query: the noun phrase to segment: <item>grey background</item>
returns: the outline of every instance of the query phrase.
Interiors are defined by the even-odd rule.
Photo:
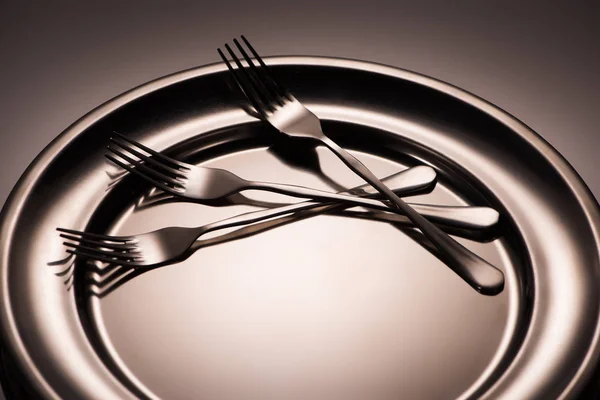
[[[596,172],[600,162],[596,153],[600,139],[596,119],[600,109],[600,61],[598,5],[593,2],[507,2],[477,1],[452,4],[446,1],[392,2],[362,1],[356,4],[346,1],[286,1],[274,2],[141,2],[87,4],[56,2],[25,5],[12,1],[0,3],[0,165],[0,204],[4,203],[11,189],[30,162],[59,133],[91,109],[131,88],[158,77],[184,69],[217,61],[216,47],[242,33],[248,36],[264,55],[324,55],[368,60],[416,71],[448,82],[475,93],[521,119],[558,149],[583,177],[596,197],[600,197],[600,178]]]

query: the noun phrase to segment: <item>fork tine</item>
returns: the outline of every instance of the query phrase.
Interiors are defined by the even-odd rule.
[[[161,189],[166,192],[176,195],[181,195],[181,191],[177,190],[177,188],[169,186],[161,182],[156,180],[141,172],[137,168],[133,168],[133,167],[121,161],[109,154],[105,154],[105,157],[114,163],[126,170],[134,174],[135,174],[144,179],[153,185]]]
[[[225,44],[225,47],[233,60],[236,64],[238,68],[237,70],[244,78],[250,85],[253,89],[253,92],[259,97],[266,108],[271,111],[274,109],[273,104],[273,99],[269,98],[273,96],[271,96],[268,91],[265,87],[264,83],[259,79],[251,73],[251,68],[244,67],[240,60],[232,49],[228,44]]]
[[[289,93],[285,87],[279,83],[273,75],[269,68],[244,35],[241,35],[241,38],[252,54],[257,61],[258,61],[266,75],[273,85],[279,96],[284,97],[289,97]]]
[[[164,162],[159,160],[154,156],[149,156],[139,151],[133,146],[118,140],[118,138],[110,138],[111,142],[139,158],[145,163],[153,165],[160,168],[176,177],[187,178],[187,175],[182,171],[178,169],[170,167]]]
[[[109,243],[107,243],[104,241],[90,239],[86,239],[64,234],[58,235],[62,238],[83,244],[112,249],[118,251],[134,251],[135,247],[133,244]]]
[[[119,263],[119,265],[130,266],[135,266],[136,264],[134,262],[117,260],[107,257],[94,255],[89,253],[85,251],[67,249],[66,251],[71,254],[91,260],[99,261],[104,262],[111,264]]]
[[[166,175],[165,173],[158,171],[146,164],[141,161],[137,161],[127,155],[119,150],[111,146],[107,146],[107,149],[112,152],[116,155],[130,163],[130,165],[135,165],[135,167],[131,167],[146,173],[154,175],[154,178],[161,179],[167,183],[177,187],[177,186],[183,189],[185,188],[185,184],[179,180],[174,177]]]
[[[97,255],[102,255],[111,256],[115,258],[126,259],[134,258],[141,256],[141,251],[135,247],[123,248],[113,248],[104,244],[97,245],[86,241],[78,242],[69,242],[67,241],[62,244],[68,248],[78,249],[83,250],[87,250]]]
[[[135,260],[136,258],[140,258],[140,256],[131,256],[126,252],[118,252],[107,250],[101,250],[97,248],[79,244],[75,244],[67,242],[64,242],[63,245],[67,247],[72,248],[76,250],[83,250],[88,252],[92,254],[104,256],[119,260],[119,259],[128,260]]]
[[[269,103],[276,103],[281,106],[284,102],[268,79],[260,69],[254,63],[237,39],[232,40],[244,58],[248,65],[244,70],[249,78],[262,93],[263,97],[267,99]]]
[[[61,228],[60,227],[55,230],[64,233],[80,236],[84,238],[91,238],[109,241],[120,243],[133,242],[134,238],[130,236],[126,236],[118,237],[99,234],[79,231],[71,229]]]
[[[190,170],[190,165],[177,160],[167,156],[152,149],[142,144],[119,133],[120,132],[113,131],[116,137],[120,138],[123,141],[127,142],[132,145],[139,148],[157,158],[166,162],[173,164],[178,167],[186,170]],[[111,140],[115,140],[112,137]]]
[[[239,62],[239,60],[236,61],[237,68],[234,68],[225,56],[221,50],[222,49],[216,49],[224,62],[225,63],[238,86],[245,96],[255,109],[259,113],[264,116],[265,112],[267,108],[262,102],[252,87],[251,83],[247,81],[246,77],[239,71],[244,67]]]
[[[249,42],[242,36],[243,40],[248,46],[259,63],[258,68],[237,39],[233,40],[236,46],[241,53],[248,64],[256,81],[260,83],[260,86],[264,87],[267,92],[269,92],[273,102],[275,102],[281,106],[285,104],[285,93],[280,93],[279,87],[270,74],[266,69],[266,65],[260,57],[249,44]]]

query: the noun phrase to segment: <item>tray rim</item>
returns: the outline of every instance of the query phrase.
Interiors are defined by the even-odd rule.
[[[21,215],[22,204],[20,200],[27,197],[39,176],[53,160],[54,156],[62,151],[76,137],[86,129],[112,112],[145,95],[171,85],[197,77],[226,70],[225,63],[215,63],[204,66],[195,67],[170,74],[142,84],[110,99],[87,113],[65,129],[40,152],[28,166],[13,188],[0,212],[0,295],[2,300],[0,306],[0,338],[11,357],[21,367],[28,379],[44,397],[59,398],[32,361],[24,345],[16,328],[8,291],[8,261],[13,230]],[[447,82],[409,70],[383,64],[345,58],[318,56],[274,56],[265,58],[272,65],[302,65],[346,68],[379,74],[410,81],[446,94],[474,107],[505,125],[539,151],[543,152],[546,159],[563,179],[576,198],[589,223],[599,255],[600,253],[600,205],[589,188],[574,168],[552,145],[527,125],[508,112],[488,101],[474,94]],[[590,348],[571,381],[561,393],[561,398],[578,393],[587,385],[600,360],[600,319],[599,317]]]

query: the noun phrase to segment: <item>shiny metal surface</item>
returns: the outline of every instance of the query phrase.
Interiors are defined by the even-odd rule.
[[[254,178],[340,191],[361,183],[336,157],[318,146],[304,161],[289,157],[291,143],[272,134],[258,134],[263,127],[238,108],[239,97],[232,96],[224,64],[186,71],[151,83],[103,105],[70,128],[41,155],[13,193],[2,214],[0,281],[2,329],[15,359],[34,388],[47,398],[314,398],[494,398],[521,399],[573,398],[588,381],[598,358],[598,206],[567,163],[527,127],[491,105],[452,86],[412,73],[369,63],[325,58],[287,57],[270,59],[278,76],[322,120],[329,135],[360,158],[379,177],[424,162],[437,170],[439,186],[422,200],[436,204],[488,204],[506,215],[501,238],[488,244],[460,241],[501,268],[506,276],[506,289],[496,297],[480,297],[409,236],[379,222],[324,216],[293,223],[244,239],[200,249],[182,264],[152,270],[128,281],[106,296],[86,296],[86,276],[76,273],[73,289],[69,292],[46,263],[66,256],[54,228],[63,225],[123,236],[172,224],[196,226],[253,209],[241,203],[229,207],[174,203],[135,208],[149,188],[126,176],[106,191],[120,171],[102,157],[112,129],[131,132],[155,149],[199,165],[251,173]],[[378,249],[378,257],[367,257],[363,247]],[[272,202],[274,193],[257,199]]]
[[[376,189],[416,226],[438,250],[441,257],[448,266],[476,290],[487,295],[496,295],[503,290],[505,281],[504,274],[494,266],[453,239],[436,226],[417,210],[405,202],[385,185],[360,161],[327,135],[323,130],[320,119],[302,104],[292,93],[273,76],[265,63],[245,37],[240,37],[257,61],[251,59],[237,39],[234,39],[234,43],[248,65],[244,67],[229,45],[224,45],[238,68],[233,68],[219,48],[218,52],[241,90],[264,120],[285,135],[292,138],[306,138],[315,140],[328,148],[350,169]]]

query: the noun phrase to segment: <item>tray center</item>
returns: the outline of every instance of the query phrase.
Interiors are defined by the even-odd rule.
[[[482,297],[422,247],[393,226],[379,222],[332,216],[318,216],[264,232],[244,239],[202,248],[184,262],[144,273],[100,299],[93,299],[93,314],[104,345],[121,370],[144,391],[165,399],[205,398],[210,399],[333,399],[451,398],[459,396],[479,378],[497,354],[506,332],[509,309],[508,290],[496,297]],[[298,184],[335,192],[335,183],[350,188],[363,183],[322,147],[315,154],[326,178],[289,166],[264,147],[234,152],[206,161],[203,165],[224,168],[248,179]],[[195,204],[172,203],[126,212],[115,227],[114,234],[140,233],[170,225],[191,226],[201,225],[255,209],[248,205],[217,207]],[[463,240],[466,245],[499,267],[510,268],[501,243],[479,244]],[[407,167],[403,164],[369,154],[356,153],[378,176],[387,176]],[[465,204],[447,188],[439,184],[433,193],[413,200],[439,204]],[[299,201],[288,197],[252,192],[247,197],[274,202]]]

